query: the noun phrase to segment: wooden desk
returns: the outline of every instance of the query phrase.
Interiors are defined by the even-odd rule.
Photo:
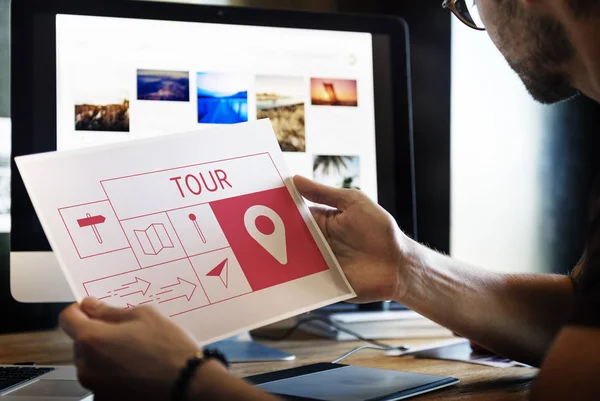
[[[458,400],[465,401],[484,400],[489,401],[500,400],[504,401],[527,400],[530,384],[537,370],[524,368],[494,368],[464,363],[445,361],[417,359],[410,357],[393,357],[385,356],[382,351],[370,350],[362,350],[342,362],[360,366],[402,370],[411,372],[452,376],[460,379],[461,383],[453,387],[419,397],[418,401],[433,400]],[[0,335],[0,364],[7,364],[30,361],[40,364],[70,364],[72,356],[72,343],[61,331],[50,331],[4,335]],[[300,335],[296,338],[276,343],[268,341],[260,342],[295,354],[297,358],[293,361],[261,363],[234,364],[231,371],[240,377],[319,362],[334,360],[346,352],[364,343],[357,342],[338,342]],[[432,341],[420,340],[408,340],[404,341],[385,341],[394,345],[406,344],[410,346],[417,346]]]

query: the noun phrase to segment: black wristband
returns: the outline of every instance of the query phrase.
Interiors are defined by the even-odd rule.
[[[187,394],[187,390],[189,386],[189,382],[194,373],[202,364],[210,359],[217,359],[227,367],[229,366],[228,362],[224,355],[217,350],[205,349],[202,357],[198,356],[198,355],[187,360],[186,365],[180,370],[179,375],[174,384],[172,389],[171,398],[172,401],[184,401]]]

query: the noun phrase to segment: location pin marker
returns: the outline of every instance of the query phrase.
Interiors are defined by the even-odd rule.
[[[287,254],[285,228],[283,221],[277,213],[268,207],[261,205],[256,205],[249,208],[244,215],[244,222],[246,229],[252,238],[254,239],[282,265],[287,264]]]

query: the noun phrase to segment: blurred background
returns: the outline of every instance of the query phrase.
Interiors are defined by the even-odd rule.
[[[419,240],[438,250],[487,269],[506,272],[567,273],[581,255],[585,240],[586,206],[593,179],[600,170],[600,159],[594,153],[599,148],[600,106],[582,97],[551,106],[543,106],[532,101],[518,78],[511,70],[484,32],[477,32],[462,25],[440,6],[442,0],[392,3],[376,0],[239,0],[203,1],[182,0],[178,2],[320,11],[387,14],[400,16],[408,22],[411,38],[416,175]],[[39,305],[25,308],[11,300],[8,277],[8,199],[0,197],[0,304],[9,317],[0,322],[0,331],[10,331],[16,321],[29,320],[32,328],[41,324],[59,305]],[[9,185],[6,166],[10,136],[9,77],[9,0],[0,0],[0,189]]]

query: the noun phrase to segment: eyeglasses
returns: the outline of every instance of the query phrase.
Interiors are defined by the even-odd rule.
[[[483,31],[485,28],[481,20],[475,0],[444,0],[442,5],[444,8],[449,10],[465,24],[473,29]]]

